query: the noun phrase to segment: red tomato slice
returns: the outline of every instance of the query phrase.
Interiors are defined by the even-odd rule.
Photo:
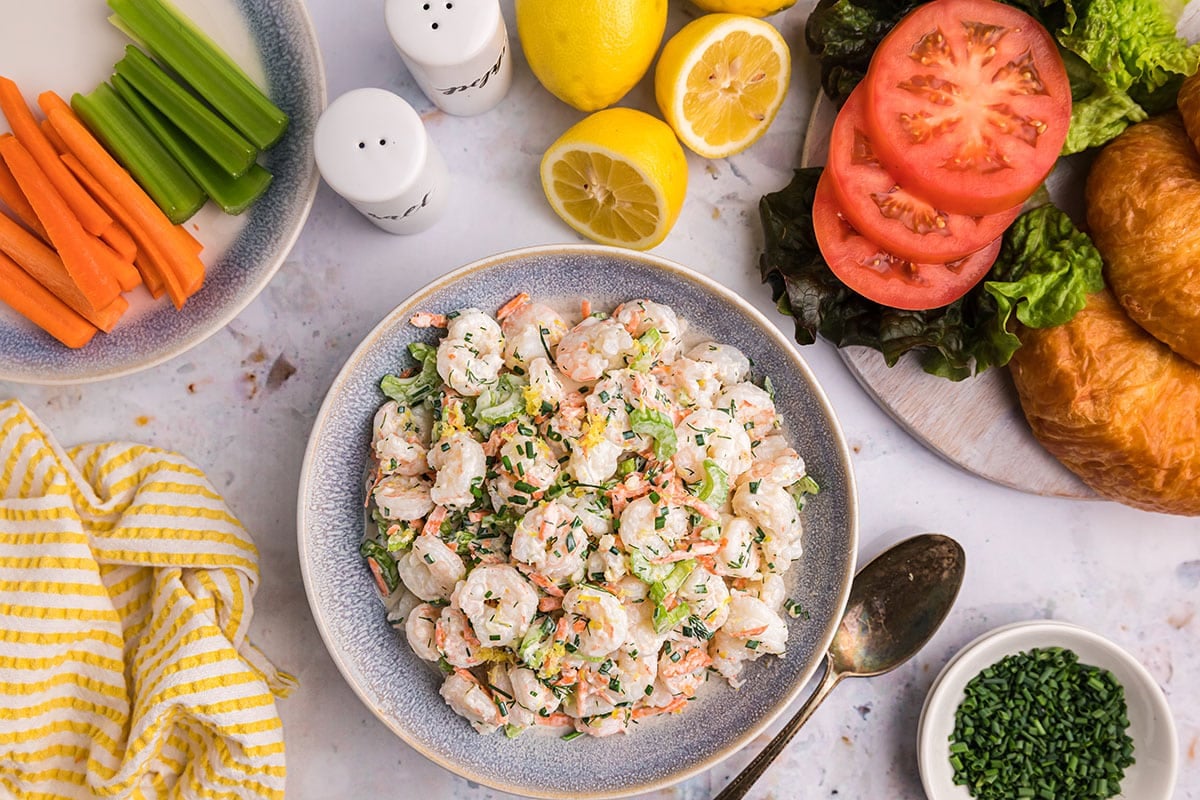
[[[1071,110],[1070,85],[1053,37],[1037,21],[1018,9],[989,0],[936,0],[915,9],[886,36],[875,52],[866,77],[865,117],[877,157],[903,187],[937,205],[962,214],[996,213],[1023,202],[1052,169],[1065,141]]]
[[[963,259],[941,264],[916,263],[893,255],[857,232],[846,220],[840,209],[834,192],[830,173],[827,169],[819,179],[813,205],[813,223],[817,241],[823,256],[833,272],[849,288],[874,302],[904,310],[922,310],[942,307],[960,298],[986,274],[998,255],[1001,244],[1000,238]]]
[[[916,262],[943,263],[960,259],[986,246],[1002,234],[1021,211],[1020,204],[997,214],[974,216],[951,213],[927,202],[900,186],[874,155],[870,138],[865,129],[865,91],[861,85],[853,91],[840,111],[833,127],[827,167],[841,210],[851,225],[869,239],[896,256]]]

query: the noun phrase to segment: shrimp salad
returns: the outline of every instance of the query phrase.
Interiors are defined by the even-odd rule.
[[[746,662],[785,652],[788,630],[782,615],[799,611],[787,597],[782,576],[802,552],[801,508],[817,487],[782,431],[769,379],[751,381],[751,361],[736,348],[708,340],[685,346],[686,323],[668,306],[640,298],[599,313],[583,302],[577,322],[521,293],[492,316],[476,308],[414,315],[412,325],[446,330],[437,347],[416,342],[408,347],[419,366],[380,383],[389,399],[375,415],[367,503],[373,523],[360,549],[385,596],[389,617],[418,656],[441,667],[443,699],[482,734],[500,729],[512,737],[535,725],[561,728],[568,736],[613,734],[650,715],[681,711],[711,675],[739,687]]]

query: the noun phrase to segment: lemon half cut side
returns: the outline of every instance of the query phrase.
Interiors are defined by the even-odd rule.
[[[784,101],[790,77],[790,51],[781,34],[770,23],[743,15],[711,13],[688,24],[665,44],[655,72],[655,93],[659,108],[682,142],[699,155],[709,158],[722,158],[745,150],[766,132]]]
[[[599,243],[644,250],[661,243],[674,224],[682,208],[687,182],[687,160],[670,127],[646,113],[626,108],[612,108],[592,114],[568,130],[546,151],[541,164],[541,183],[552,209],[575,230]]]

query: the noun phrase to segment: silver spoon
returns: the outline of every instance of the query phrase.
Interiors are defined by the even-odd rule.
[[[955,540],[939,534],[926,533],[904,540],[882,553],[860,570],[853,581],[846,609],[827,654],[826,671],[816,691],[759,754],[714,800],[737,800],[743,797],[782,751],[823,700],[844,677],[871,677],[890,671],[908,660],[930,639],[948,613],[957,596],[965,570],[965,552]]]

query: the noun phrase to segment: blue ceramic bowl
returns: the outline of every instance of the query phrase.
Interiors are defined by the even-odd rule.
[[[165,296],[154,302],[141,287],[130,295],[131,309],[110,334],[100,334],[84,348],[71,351],[6,308],[0,306],[0,380],[47,384],[70,384],[117,377],[155,366],[188,350],[225,326],[260,293],[282,264],[304,225],[317,190],[318,176],[312,151],[312,133],[326,102],[325,81],[316,35],[304,4],[299,0],[225,0],[179,3],[219,42],[246,43],[243,62],[252,76],[263,78],[271,99],[290,116],[289,131],[260,161],[275,177],[266,194],[240,218],[226,217],[211,203],[185,225],[207,246],[202,256],[208,269],[204,287],[178,312]],[[79,54],[77,73],[48,86],[35,65],[12,64],[28,94],[38,87],[64,90],[72,84],[91,87],[106,79],[127,40],[103,21],[108,9],[101,3],[93,10],[55,10],[64,0],[57,0],[29,13],[56,16],[65,24],[89,26],[96,36],[86,38],[86,52]],[[18,61],[38,52],[34,43],[14,56]]]
[[[413,748],[448,769],[478,783],[520,795],[555,798],[615,797],[656,789],[708,769],[758,735],[796,698],[829,646],[847,599],[857,548],[856,498],[848,451],[836,419],[820,387],[789,341],[758,312],[723,286],[664,259],[625,250],[587,245],[529,248],[490,257],[440,278],[405,301],[368,335],[334,381],[312,430],[300,482],[298,516],[299,555],[308,598],[326,646],[348,683],[375,714]],[[412,653],[403,635],[387,625],[375,584],[357,550],[364,533],[362,493],[373,415],[384,399],[378,388],[379,379],[405,362],[408,342],[433,337],[406,322],[415,310],[446,312],[468,306],[494,311],[519,291],[568,308],[586,296],[599,311],[642,296],[669,304],[696,329],[751,356],[756,373],[771,375],[786,431],[822,489],[805,507],[805,553],[788,574],[791,596],[809,612],[807,618],[789,619],[788,650],[783,658],[765,657],[745,668],[745,683],[738,691],[711,679],[683,714],[644,720],[624,736],[576,739],[568,744],[535,729],[512,741],[501,735],[481,736],[447,707],[438,693],[440,674]]]

